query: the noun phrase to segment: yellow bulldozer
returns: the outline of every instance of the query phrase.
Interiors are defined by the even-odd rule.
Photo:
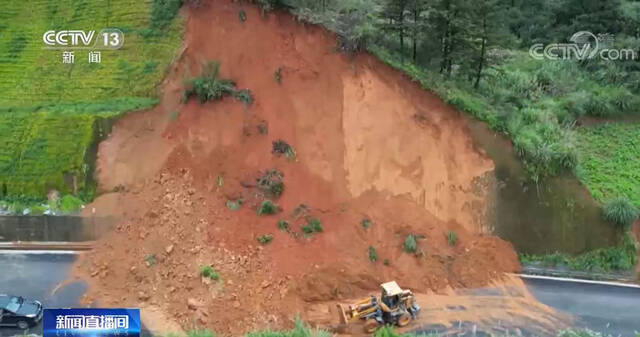
[[[416,302],[413,293],[409,290],[402,290],[395,281],[381,284],[382,292],[380,299],[372,295],[368,298],[363,299],[347,306],[340,304],[337,305],[339,310],[341,324],[345,325],[358,320],[364,320],[364,331],[367,333],[372,333],[379,327],[386,324],[396,325],[400,327],[408,325],[410,321],[416,319],[420,309],[419,305]]]

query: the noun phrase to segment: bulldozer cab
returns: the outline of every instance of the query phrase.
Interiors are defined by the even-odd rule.
[[[401,296],[405,293],[394,280],[391,282],[383,283],[381,286],[382,289],[381,300],[384,304],[392,310],[397,308],[401,300]]]

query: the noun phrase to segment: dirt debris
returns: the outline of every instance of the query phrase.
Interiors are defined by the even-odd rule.
[[[212,0],[196,11],[186,10],[185,47],[167,77],[160,106],[121,118],[109,139],[99,145],[98,176],[101,191],[119,191],[101,196],[89,208],[101,215],[114,215],[118,220],[116,227],[77,263],[76,273],[91,284],[85,301],[118,306],[146,306],[176,320],[182,328],[205,327],[223,334],[236,335],[255,329],[290,327],[296,314],[314,324],[328,324],[327,311],[315,304],[358,297],[378,288],[380,283],[393,280],[419,293],[452,288],[483,286],[509,272],[520,270],[517,257],[510,243],[479,233],[485,209],[483,195],[472,185],[493,168],[491,161],[474,147],[463,120],[450,106],[366,54],[351,59],[334,52],[335,38],[320,28],[302,25],[280,12],[262,17],[259,10],[246,5],[247,22],[237,22],[238,3]],[[180,90],[184,77],[195,74],[205,60],[221,60],[222,77],[233,78],[240,87],[250,88],[256,101],[248,108],[230,99],[201,105],[194,100],[180,105]],[[256,174],[272,169],[282,173],[284,189],[277,199],[279,214],[258,217],[255,210],[264,197],[255,185]],[[282,138],[295,149],[295,160],[272,154],[273,142]],[[418,235],[419,255],[402,251],[403,239],[409,234]],[[321,229],[308,236],[302,232],[310,217],[321,221]],[[200,266],[210,266],[219,276],[217,280],[200,276]],[[278,85],[273,79],[273,70],[281,68],[287,80]],[[366,255],[368,247],[375,247],[380,260],[372,264]],[[269,233],[274,240],[262,247],[255,238]],[[279,230],[275,224],[282,218],[290,222],[290,231]],[[448,245],[445,233],[456,232],[457,244]],[[268,133],[246,131],[268,123]],[[179,109],[179,117],[169,124],[168,114]],[[360,225],[365,216],[373,224],[368,229]],[[240,200],[235,211],[227,203]]]

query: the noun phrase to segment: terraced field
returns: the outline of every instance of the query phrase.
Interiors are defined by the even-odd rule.
[[[91,176],[90,149],[101,128],[108,124],[100,122],[130,110],[144,108],[155,104],[158,86],[181,43],[182,21],[176,16],[180,0],[85,0],[43,0],[29,1],[9,0],[0,2],[0,197],[24,195],[31,197],[43,197],[48,190],[55,189],[65,192],[85,192],[85,181]],[[100,64],[87,62],[89,50],[75,50],[75,63],[62,64],[62,50],[46,50],[41,36],[48,30],[95,30],[97,34],[102,28],[117,28],[124,32],[125,42],[120,50],[102,50]]]
[[[125,96],[154,96],[156,85],[163,77],[163,71],[171,60],[181,37],[180,20],[174,20],[158,36],[143,37],[150,27],[151,1],[129,0],[93,0],[85,1],[63,0],[16,1],[12,0],[0,2],[0,106],[27,106],[101,100]],[[62,64],[62,50],[43,50],[42,34],[48,30],[76,29],[81,30],[98,30],[109,27],[118,28],[125,33],[125,45],[119,50],[103,50],[100,64],[88,63],[88,50],[75,50],[75,64]]]
[[[580,158],[580,165],[577,171],[578,177],[587,187],[595,199],[601,201],[620,196],[627,197],[636,207],[640,207],[640,189],[637,184],[640,179],[640,173],[637,169],[640,165],[640,125],[628,123],[609,123],[596,126],[578,128],[578,147]]]

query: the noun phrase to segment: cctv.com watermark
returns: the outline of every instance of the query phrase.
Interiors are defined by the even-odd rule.
[[[638,52],[632,49],[618,48],[613,48],[613,44],[614,38],[612,34],[600,34],[596,35],[588,31],[581,31],[576,33],[569,39],[570,43],[557,43],[545,45],[541,43],[535,44],[528,50],[531,57],[537,60],[576,60],[601,59],[607,61],[613,61],[638,60]]]

